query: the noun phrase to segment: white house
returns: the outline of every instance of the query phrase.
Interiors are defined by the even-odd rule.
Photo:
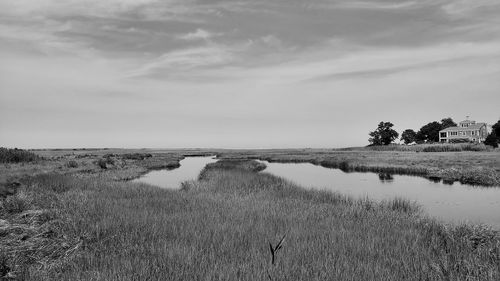
[[[460,122],[458,126],[444,129],[439,132],[439,138],[440,142],[484,142],[489,132],[488,125],[485,123],[476,123],[476,121],[469,120],[465,120]]]

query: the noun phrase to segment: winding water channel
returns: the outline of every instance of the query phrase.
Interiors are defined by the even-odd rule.
[[[500,187],[491,187],[487,188],[470,186],[458,183],[448,184],[441,182],[434,182],[421,177],[370,173],[346,173],[338,169],[330,169],[308,163],[291,164],[287,163],[270,163],[266,161],[260,161],[268,166],[263,172],[267,172],[277,176],[285,178],[306,188],[328,190],[342,193],[357,198],[367,197],[376,201],[398,197],[405,198],[418,203],[427,214],[447,222],[458,223],[463,222],[484,223],[500,229]]]
[[[337,192],[357,198],[368,198],[375,201],[379,201],[399,197],[415,201],[423,207],[424,212],[443,221],[455,223],[466,222],[487,224],[500,229],[500,187],[481,188],[458,183],[448,184],[440,182],[434,182],[421,177],[370,173],[346,173],[338,169],[326,168],[308,163],[291,164],[287,163],[270,163],[266,161],[260,161],[268,167],[263,171],[289,180],[309,189],[319,189]],[[218,161],[213,157],[187,157],[180,161],[180,167],[172,170],[166,170],[152,171],[139,178],[134,180],[166,188],[179,188],[181,183],[187,180],[196,179],[201,170],[208,164]]]
[[[212,163],[217,161],[214,156],[207,157],[187,157],[180,161],[180,166],[181,167],[169,170],[165,169],[152,171],[144,175],[139,178],[132,180],[138,182],[142,182],[161,187],[166,188],[170,188],[175,189],[180,188],[181,183],[187,180],[192,180],[197,178],[200,172],[207,164]]]

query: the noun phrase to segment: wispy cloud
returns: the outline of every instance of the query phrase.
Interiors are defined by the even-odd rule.
[[[207,31],[203,29],[198,28],[196,31],[185,34],[179,35],[178,38],[182,40],[192,41],[199,40],[208,40],[216,36],[219,36],[223,34],[219,33],[214,33]]]
[[[229,63],[230,61],[234,59],[233,55],[227,47],[216,45],[210,45],[212,46],[199,47],[169,52],[151,60],[139,68],[128,73],[127,77],[154,77],[163,78],[174,77],[180,74],[184,71],[201,67],[212,67]]]
[[[460,15],[464,16],[469,15],[480,12],[497,11],[497,13],[500,8],[500,2],[496,0],[476,0],[472,1],[468,0],[457,0],[453,1],[448,1],[442,6],[443,10],[449,14],[454,15]]]
[[[374,50],[363,50],[345,57],[338,58],[331,60],[326,59],[322,61],[302,68],[307,69],[314,69],[308,74],[311,77],[304,80],[306,81],[329,81],[339,79],[352,79],[375,78],[415,70],[427,70],[442,66],[450,65],[470,61],[490,61],[494,58],[500,57],[500,40],[486,43],[466,43],[444,44],[423,48],[397,48]]]
[[[389,10],[393,10],[411,8],[419,5],[419,1],[358,1],[354,0],[352,1],[342,1],[334,2],[330,4],[330,8],[339,8],[360,9]]]
[[[161,4],[161,7],[174,7],[180,5],[181,1],[175,0],[165,0],[161,1],[155,0],[109,0],[105,1],[93,0],[67,0],[63,1],[53,0],[18,0],[14,1],[2,1],[0,4],[2,14],[19,15],[31,15],[38,16],[42,15],[49,16],[70,16],[74,15],[83,16],[99,16],[108,17],[119,16],[142,8],[155,7]]]

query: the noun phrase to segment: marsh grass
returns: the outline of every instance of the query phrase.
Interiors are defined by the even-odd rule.
[[[0,163],[14,163],[31,162],[36,161],[41,159],[42,158],[32,152],[21,149],[17,149],[17,148],[12,149],[1,147],[0,148]]]
[[[102,177],[80,179],[70,176],[50,174],[33,178],[23,183],[23,188],[14,196],[26,204],[21,210],[1,215],[8,223],[6,239],[0,239],[2,249],[7,249],[5,266],[20,279],[37,280],[268,280],[269,260],[269,242],[279,241],[286,232],[286,246],[281,248],[272,270],[272,280],[498,280],[500,276],[500,239],[497,232],[484,227],[466,226],[447,226],[420,216],[413,203],[398,199],[378,204],[366,199],[357,200],[337,193],[306,190],[285,180],[266,173],[256,173],[250,168],[253,164],[239,162],[237,169],[226,162],[205,170],[200,180],[184,182],[181,192],[136,183],[111,181]],[[14,231],[14,225],[23,225],[22,229]]]
[[[219,161],[212,163],[208,164],[200,173],[198,179],[202,180],[206,177],[206,173],[211,170],[217,169],[232,170],[242,170],[254,172],[258,172],[266,169],[266,164],[254,160],[240,159],[227,159],[225,160]]]
[[[476,144],[466,143],[464,144],[440,144],[424,146],[422,150],[422,152],[450,152],[471,151],[488,151],[492,149],[492,148],[487,146],[483,144]]]
[[[433,181],[439,181],[443,180],[449,183],[457,181],[463,184],[467,184],[477,186],[496,186],[500,185],[500,176],[494,169],[487,167],[452,168],[436,169],[419,166],[370,165],[368,165],[357,163],[351,163],[345,160],[338,160],[331,159],[327,160],[319,161],[319,165],[326,168],[334,168],[339,169],[347,173],[352,172],[371,172],[380,174],[421,176]]]
[[[78,166],[78,162],[74,160],[71,160],[67,162],[66,165],[69,168],[77,168]]]
[[[417,213],[421,211],[420,207],[416,202],[412,202],[406,199],[398,197],[395,198],[387,201],[385,201],[381,204],[386,206],[390,209],[396,211],[406,213]]]
[[[348,161],[344,160],[339,160],[329,159],[318,162],[320,166],[328,168],[337,168],[345,172],[365,172],[386,173],[393,174],[410,175],[414,175],[423,176],[429,173],[426,168],[418,166],[410,167],[405,166],[375,165],[368,165],[357,163],[352,163]]]
[[[467,152],[445,153],[417,153],[413,151],[408,152],[386,151],[339,151],[334,152],[313,154],[295,154],[291,153],[266,155],[257,153],[248,155],[246,159],[260,159],[277,163],[309,163],[327,168],[339,169],[345,172],[372,172],[376,173],[419,176],[434,180],[441,180],[451,183],[456,181],[466,184],[488,187],[493,186],[500,186],[500,154],[493,152]],[[231,159],[232,155],[228,154],[221,157],[225,159]]]
[[[347,150],[358,150],[360,149],[376,151],[403,151],[426,152],[453,152],[472,151],[476,152],[481,151],[489,151],[493,148],[483,144],[469,143],[433,143],[431,144],[402,145],[395,144],[384,146],[369,146],[365,148],[358,148],[344,149]]]
[[[500,186],[500,150],[484,149],[484,145],[466,144],[424,144],[413,146],[395,145],[372,147],[337,149],[302,149],[279,150],[225,151],[218,154],[220,159],[257,159],[280,163],[309,163],[330,168],[337,168],[347,172],[370,172],[419,176],[429,178],[434,178],[451,183],[457,181],[478,186]],[[438,152],[437,148],[432,153],[422,152],[423,148],[434,149],[430,147],[439,147],[442,149],[448,147],[459,147],[458,151]],[[472,149],[466,149],[469,145]]]

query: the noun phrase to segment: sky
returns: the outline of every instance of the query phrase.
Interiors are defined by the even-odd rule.
[[[110,0],[0,0],[0,146],[27,148],[112,147],[137,148],[332,148],[367,145],[369,131],[373,131],[380,121],[391,121],[399,133],[408,128],[417,130],[426,123],[448,117],[458,122],[469,116],[474,120],[491,124],[500,119],[500,1],[494,0]]]

